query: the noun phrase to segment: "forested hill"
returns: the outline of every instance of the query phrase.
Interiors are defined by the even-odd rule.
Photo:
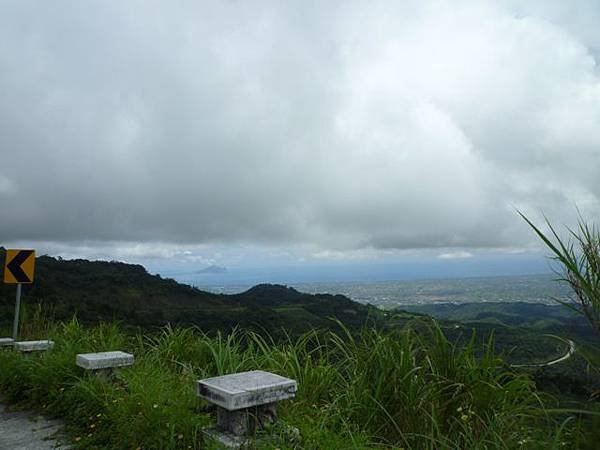
[[[23,285],[23,301],[26,309],[37,303],[42,303],[45,310],[55,319],[69,319],[76,313],[79,320],[85,323],[114,320],[122,321],[124,325],[151,328],[161,326],[167,323],[198,326],[207,331],[228,329],[238,325],[245,328],[262,328],[271,332],[283,328],[292,333],[304,331],[313,327],[328,327],[332,325],[331,317],[335,317],[352,328],[362,325],[369,315],[377,313],[374,309],[355,302],[343,296],[303,294],[291,288],[278,285],[258,285],[243,293],[235,295],[213,294],[148,273],[143,266],[123,263],[81,260],[64,260],[46,256],[37,257],[35,283],[31,285]],[[6,327],[13,319],[15,287],[11,285],[0,284],[0,326]],[[0,256],[3,268],[4,251],[0,250]]]

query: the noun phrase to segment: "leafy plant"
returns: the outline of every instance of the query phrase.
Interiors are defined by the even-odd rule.
[[[567,228],[569,235],[568,239],[562,239],[547,218],[545,220],[550,232],[549,236],[539,229],[523,213],[518,212],[552,252],[554,260],[560,264],[563,270],[560,279],[570,285],[577,299],[578,307],[574,307],[571,303],[558,300],[562,304],[583,314],[596,332],[600,333],[600,231],[595,224],[591,224],[583,220],[580,215],[577,229]]]

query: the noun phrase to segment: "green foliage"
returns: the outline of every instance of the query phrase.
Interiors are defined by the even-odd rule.
[[[424,314],[440,319],[462,322],[484,322],[499,323],[503,325],[545,329],[546,327],[540,326],[539,321],[544,320],[551,326],[556,325],[566,327],[589,327],[585,319],[575,312],[555,304],[550,305],[539,303],[509,301],[511,302],[480,302],[474,301],[467,303],[426,303],[411,305],[402,305],[401,309],[410,312]],[[552,283],[552,279],[548,279],[548,283]]]
[[[576,312],[583,315],[596,334],[596,339],[600,331],[600,230],[593,224],[588,223],[580,215],[577,230],[567,228],[569,236],[566,240],[561,237],[546,217],[546,224],[551,233],[546,234],[533,224],[526,216],[518,212],[551,251],[552,257],[562,269],[559,280],[568,284],[575,295],[575,302],[566,302],[556,298],[559,303]],[[586,342],[579,350],[581,357],[573,358],[579,364],[578,379],[594,371],[593,383],[581,382],[571,388],[568,394],[576,393],[583,386],[587,387],[596,383],[596,391],[591,394],[587,409],[580,412],[590,416],[576,424],[576,429],[598,430],[600,419],[598,404],[594,400],[600,396],[597,387],[598,375],[600,371],[599,357],[600,351],[596,340]],[[552,368],[536,373],[536,378],[545,383],[568,379],[567,383],[560,381],[556,384],[563,386],[577,380],[577,376]],[[580,433],[574,444],[586,448],[595,448],[590,445],[590,441],[598,442],[600,438],[596,430],[592,433]]]
[[[560,301],[561,303],[582,313],[589,322],[593,329],[600,333],[600,231],[594,224],[589,224],[580,218],[577,230],[568,229],[570,236],[568,240],[562,239],[550,222],[546,218],[546,223],[551,232],[551,236],[545,234],[520,212],[521,216],[531,227],[544,243],[553,252],[553,257],[563,268],[561,280],[569,284],[576,296],[579,308],[574,308],[571,304]]]
[[[228,334],[207,335],[197,329],[166,327],[152,335],[123,335],[114,324],[86,328],[74,321],[53,325],[49,332],[56,345],[54,350],[27,359],[10,350],[0,352],[0,390],[10,402],[41,408],[49,414],[64,417],[76,448],[154,449],[203,448],[200,430],[213,420],[206,409],[208,405],[195,396],[194,381],[199,378],[252,369],[267,370],[299,380],[298,398],[280,405],[280,426],[268,431],[268,438],[259,448],[330,449],[403,448],[407,449],[522,448],[560,448],[565,439],[582,439],[578,421],[572,421],[563,428],[544,412],[544,403],[528,376],[512,372],[494,352],[492,340],[480,349],[474,340],[464,346],[451,342],[434,322],[419,322],[401,331],[383,332],[365,328],[358,336],[341,325],[337,331],[310,331],[300,336],[279,340],[251,331],[234,331]],[[115,349],[131,351],[137,356],[135,366],[121,370],[116,380],[88,374],[74,365],[76,353]],[[290,433],[288,425],[299,427],[300,437]]]
[[[569,239],[562,239],[547,218],[546,223],[552,235],[546,235],[519,211],[521,216],[530,226],[552,252],[554,260],[561,266],[562,270],[560,281],[566,282],[571,288],[576,298],[576,303],[569,303],[558,300],[557,301],[572,310],[583,315],[587,320],[596,334],[596,338],[600,333],[600,231],[595,224],[586,223],[580,216],[577,230],[567,229],[569,233]],[[593,343],[594,350],[588,353],[587,363],[600,375],[600,366],[597,359],[588,355],[599,353],[597,338]]]
[[[205,292],[147,272],[142,266],[115,262],[76,260],[65,260],[43,256],[36,259],[36,279],[34,284],[23,286],[23,315],[21,323],[27,327],[37,308],[57,320],[69,320],[75,313],[82,324],[91,325],[103,322],[120,321],[132,334],[141,328],[155,330],[168,323],[181,326],[196,326],[207,332],[227,332],[237,327],[258,330],[267,329],[274,335],[284,334],[282,330],[297,336],[310,329],[331,326],[330,317],[335,316],[346,326],[359,329],[367,320],[377,321],[383,314],[374,308],[359,304],[341,295],[313,295],[301,293],[291,288],[277,285],[260,285],[238,295],[222,295]],[[14,285],[0,284],[0,331],[9,332],[12,325],[15,296]],[[0,248],[0,260],[5,249]]]

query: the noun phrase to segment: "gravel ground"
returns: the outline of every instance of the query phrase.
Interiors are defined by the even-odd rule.
[[[62,428],[62,423],[58,420],[49,420],[38,414],[23,411],[13,412],[8,411],[5,405],[0,402],[0,450],[50,450],[55,449],[68,450],[70,446],[60,443],[60,435]]]

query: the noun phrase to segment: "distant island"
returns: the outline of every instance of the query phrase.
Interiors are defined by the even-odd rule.
[[[199,274],[221,274],[226,273],[228,272],[227,268],[215,265],[211,265],[207,267],[200,270],[195,273]]]

